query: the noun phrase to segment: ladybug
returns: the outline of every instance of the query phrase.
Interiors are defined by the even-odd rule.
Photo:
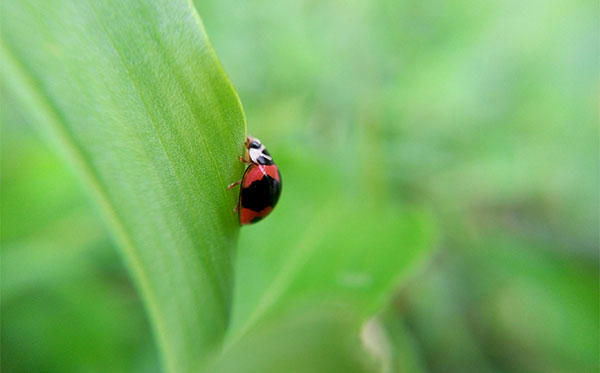
[[[281,193],[282,186],[280,173],[271,156],[259,139],[248,136],[245,143],[246,150],[243,157],[238,159],[248,165],[241,180],[235,182],[229,185],[226,189],[231,189],[237,185],[241,184],[238,203],[233,211],[239,213],[239,219],[240,225],[245,225],[255,223],[261,220],[271,212],[277,203]]]

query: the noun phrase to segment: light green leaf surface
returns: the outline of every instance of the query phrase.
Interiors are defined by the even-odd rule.
[[[208,368],[209,373],[273,373],[278,372],[301,373],[307,372],[316,373],[342,372],[353,373],[375,371],[376,364],[367,354],[362,347],[359,335],[356,331],[354,315],[356,310],[332,305],[325,300],[323,302],[297,305],[251,327],[237,343],[224,351],[223,355]]]
[[[4,4],[4,26],[0,47],[7,90],[29,120],[47,134],[86,180],[116,236],[145,301],[168,369],[174,372],[196,371],[206,365],[216,371],[300,371],[365,370],[359,339],[361,324],[385,304],[417,261],[424,258],[435,237],[431,218],[422,211],[406,209],[399,203],[384,203],[386,191],[381,180],[382,169],[370,164],[356,165],[348,175],[339,170],[346,158],[322,153],[306,144],[300,149],[296,141],[272,151],[283,173],[284,192],[279,206],[267,221],[243,230],[239,257],[233,261],[238,234],[237,218],[231,211],[238,193],[226,191],[224,186],[240,177],[244,167],[237,160],[245,133],[244,117],[237,96],[220,67],[192,4],[181,1],[138,2],[54,0],[42,3],[23,1]],[[374,153],[365,135],[356,147]]]
[[[179,372],[186,371],[204,354],[219,346],[225,332],[231,305],[233,254],[238,232],[236,217],[231,212],[238,195],[226,191],[224,187],[242,173],[242,165],[236,160],[245,134],[245,121],[238,98],[220,67],[193,6],[187,1],[52,1],[9,1],[2,4],[2,81],[32,123],[36,123],[58,146],[87,182],[117,238],[133,276],[144,297],[168,370]]]

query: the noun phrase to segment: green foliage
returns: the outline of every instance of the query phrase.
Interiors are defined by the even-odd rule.
[[[193,6],[186,1],[18,1],[2,3],[2,96],[1,121],[2,371],[160,371],[158,355],[163,354],[166,370],[223,372],[272,371],[597,371],[599,363],[598,203],[598,45],[592,4],[562,0],[485,2],[461,0],[449,3],[377,0],[279,2],[195,1],[220,58],[245,104],[250,133],[263,139],[281,169],[284,188],[278,207],[264,222],[238,230],[233,213],[237,191],[226,192],[223,186],[241,177],[242,167],[237,160],[245,133],[244,114],[213,53]],[[86,191],[97,201],[102,215],[90,209]],[[38,140],[31,128],[39,130],[52,146]]]
[[[67,1],[34,2],[20,1],[4,3],[2,55],[5,79],[27,119],[43,128],[84,176],[117,238],[151,315],[167,365],[173,371],[185,371],[200,353],[206,353],[220,344],[226,328],[231,299],[233,254],[238,231],[237,222],[231,211],[237,198],[224,187],[239,176],[243,166],[236,161],[245,133],[244,117],[236,94],[220,68],[192,5],[184,2],[154,2],[150,4],[115,1],[91,2]]]
[[[287,155],[314,175],[306,179],[306,172],[284,174],[288,202],[277,208],[283,222],[298,219],[298,224],[264,225],[243,241],[244,253],[239,260],[237,296],[232,295],[234,247],[239,230],[232,210],[237,194],[225,190],[225,185],[241,176],[242,166],[237,160],[245,134],[244,118],[236,95],[219,66],[193,7],[185,2],[130,3],[54,1],[36,5],[25,1],[6,4],[2,52],[6,87],[24,119],[45,131],[85,180],[115,235],[145,303],[169,372],[193,371],[208,363],[242,371],[245,365],[230,366],[229,356],[254,355],[244,351],[255,337],[262,340],[263,357],[255,366],[256,371],[271,370],[268,339],[274,351],[288,349],[284,363],[301,371],[348,366],[359,349],[358,334],[361,322],[383,305],[407,268],[431,242],[429,218],[410,212],[399,215],[373,198],[360,198],[361,190],[338,192],[339,183],[357,183],[318,158],[293,151]],[[8,281],[4,283],[3,298],[37,280],[19,267],[37,268],[42,277],[61,276],[65,266],[83,267],[81,250],[88,244],[85,229],[64,235],[83,241],[73,253],[63,251],[53,268],[45,269],[51,250],[40,237],[41,244],[9,244],[4,250]],[[344,322],[323,309],[352,309]],[[307,320],[301,310],[281,312],[300,301],[310,310]],[[264,239],[270,230],[287,233],[285,241]],[[292,352],[305,346],[314,360],[307,360]],[[354,335],[356,342],[343,349],[347,335]],[[278,320],[273,337],[264,337],[270,333],[272,320]],[[264,331],[255,325],[266,325]]]

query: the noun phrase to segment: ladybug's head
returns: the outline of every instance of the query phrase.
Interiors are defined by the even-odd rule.
[[[256,164],[269,165],[274,164],[273,160],[271,156],[259,139],[248,135],[244,146],[247,148],[248,156],[251,162]]]

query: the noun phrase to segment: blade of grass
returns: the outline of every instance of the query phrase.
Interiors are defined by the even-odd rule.
[[[223,188],[241,174],[242,166],[236,160],[245,132],[245,119],[236,94],[220,67],[193,6],[185,1],[124,2],[107,0],[89,2],[52,0],[46,2],[24,1],[4,2],[2,10],[2,40],[0,47],[3,80],[21,105],[21,110],[48,135],[84,179],[116,236],[133,276],[145,300],[168,371],[184,372],[192,368],[199,358],[219,345],[228,323],[232,281],[232,259],[238,228],[232,209],[236,196]]]

